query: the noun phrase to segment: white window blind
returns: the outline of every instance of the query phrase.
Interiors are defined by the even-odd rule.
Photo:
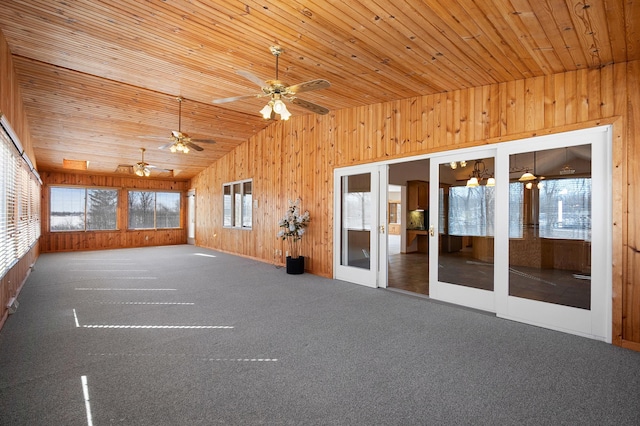
[[[37,172],[32,167],[4,117],[0,113],[0,274],[1,278],[32,246],[40,236],[40,196],[41,188]]]

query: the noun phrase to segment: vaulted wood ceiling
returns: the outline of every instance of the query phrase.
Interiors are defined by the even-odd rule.
[[[275,59],[268,47],[278,45],[285,49],[279,59],[279,79],[291,84],[322,78],[331,82],[330,88],[305,93],[299,97],[334,110],[447,91],[640,59],[640,2],[636,0],[416,0],[286,1],[124,0],[3,0],[0,9],[0,26],[12,52],[32,132],[39,171],[63,170],[63,159],[88,160],[90,174],[116,174],[119,165],[131,165],[141,160],[139,148],[147,148],[145,161],[163,168],[175,170],[175,178],[188,179],[271,123],[257,113],[266,104],[265,97],[215,105],[211,100],[261,92],[255,83],[235,72],[248,71],[263,80],[275,78]],[[216,144],[200,144],[205,151],[176,154],[156,148],[168,142],[172,130],[178,130],[178,97],[183,97],[181,130],[195,138],[214,139]],[[293,115],[310,114],[306,109],[288,104]]]

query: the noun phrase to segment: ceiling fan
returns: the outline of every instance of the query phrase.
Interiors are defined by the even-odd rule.
[[[215,140],[209,139],[199,139],[191,138],[188,134],[181,131],[181,106],[184,99],[181,97],[176,98],[179,104],[178,130],[171,131],[170,142],[159,147],[159,149],[164,149],[168,148],[172,152],[181,152],[186,154],[192,149],[199,151],[203,151],[203,148],[193,142],[206,143],[215,143]]]
[[[248,71],[238,70],[237,74],[255,83],[261,87],[262,91],[261,93],[250,95],[244,95],[213,100],[213,104],[220,104],[245,99],[254,98],[269,97],[270,99],[265,107],[260,111],[264,119],[275,119],[275,114],[279,114],[283,120],[287,120],[291,114],[286,108],[285,101],[309,110],[315,113],[324,115],[330,111],[327,108],[301,99],[295,96],[299,93],[322,89],[330,87],[330,83],[326,80],[322,79],[317,79],[294,85],[289,85],[279,80],[278,71],[278,59],[283,50],[280,46],[270,46],[271,53],[276,57],[275,79],[263,81]]]
[[[138,176],[143,177],[149,177],[152,169],[157,171],[169,173],[173,176],[173,170],[169,169],[164,169],[150,164],[145,162],[144,158],[145,148],[140,148],[141,154],[141,161],[132,166],[120,165],[117,169],[128,169],[130,174],[132,172]]]

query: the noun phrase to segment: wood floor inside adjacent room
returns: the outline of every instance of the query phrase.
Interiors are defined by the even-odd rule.
[[[513,265],[509,270],[509,295],[534,300],[584,309],[590,309],[591,286],[590,276],[568,270],[533,268]],[[399,236],[389,236],[388,255],[388,287],[423,295],[429,295],[429,254],[416,252],[400,253]],[[441,253],[438,260],[439,269],[438,276],[440,281],[490,291],[494,289],[493,274],[493,264],[479,261],[472,256],[469,250],[462,249],[459,253]]]

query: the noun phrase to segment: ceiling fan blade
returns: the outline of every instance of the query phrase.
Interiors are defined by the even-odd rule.
[[[216,143],[216,141],[212,139],[204,139],[190,138],[191,142],[208,143]]]
[[[289,100],[294,104],[309,110],[315,113],[323,115],[327,114],[330,111],[326,108],[321,106],[298,98],[293,98]]]
[[[262,80],[253,74],[247,71],[241,70],[237,70],[236,73],[237,74],[243,77],[256,84],[260,87],[264,87],[266,85],[265,81]]]
[[[165,149],[171,147],[175,142],[171,141],[173,142],[170,142],[166,144],[159,147],[157,148],[160,149]]]
[[[162,172],[173,172],[173,170],[169,169],[165,169],[154,165],[148,164],[146,166],[147,168],[156,170]]]
[[[215,99],[211,102],[214,104],[220,104],[240,100],[252,98],[257,98],[263,96],[265,96],[261,94],[256,94],[252,95],[244,95],[238,96],[219,99]]]
[[[302,83],[293,85],[288,87],[287,90],[288,93],[293,94],[310,91],[322,89],[330,87],[330,83],[326,80],[322,79],[313,80],[306,82]]]
[[[203,151],[203,148],[199,146],[191,141],[188,141],[184,143],[189,147],[197,151]]]
[[[156,139],[154,140],[166,139],[166,136],[161,136],[143,135],[139,135],[138,138],[145,139]]]

